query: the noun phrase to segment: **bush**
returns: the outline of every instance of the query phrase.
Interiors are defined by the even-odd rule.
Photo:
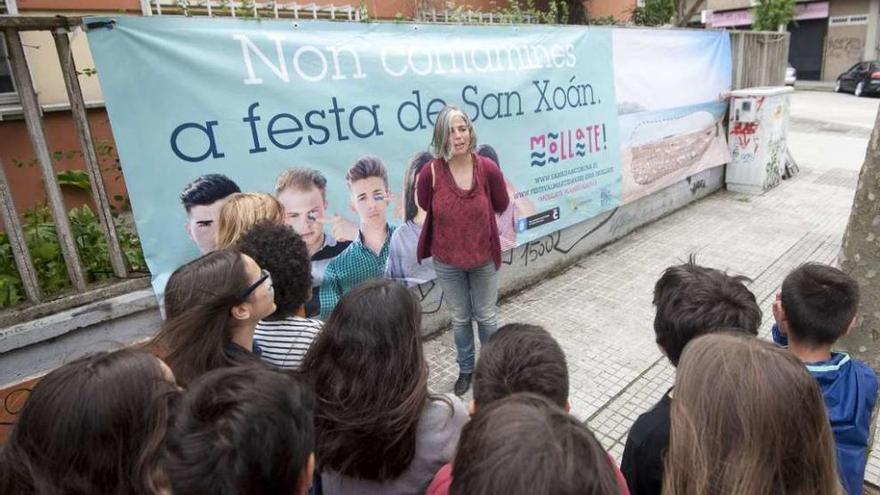
[[[22,228],[37,274],[39,284],[44,294],[48,296],[59,293],[71,286],[52,218],[47,205],[25,211]],[[68,216],[87,281],[92,282],[113,278],[113,274],[107,242],[98,219],[88,205],[68,211]],[[0,308],[14,305],[26,299],[22,281],[17,271],[9,238],[6,233],[0,233]],[[147,269],[139,239],[134,229],[123,217],[116,215],[114,220],[123,253],[130,271],[146,273]]]

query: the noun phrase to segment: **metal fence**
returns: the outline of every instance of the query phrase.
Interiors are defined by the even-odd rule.
[[[790,38],[790,33],[767,32],[730,31],[731,39],[733,67],[733,89],[764,86],[779,86],[784,85],[785,72],[788,61]]]
[[[142,0],[142,10],[145,15],[173,15],[223,17],[266,18],[316,19],[355,21],[356,22],[366,18],[365,8],[348,5],[336,5],[301,4],[294,2],[259,2],[252,0]]]
[[[498,24],[531,24],[539,22],[531,13],[509,13],[487,12],[458,9],[441,9],[431,8],[429,9],[422,9],[417,12],[416,19],[424,22],[441,23],[475,23]]]
[[[33,261],[3,166],[0,163],[0,213],[11,247],[16,267],[29,304],[0,312],[0,327],[149,286],[149,280],[141,274],[135,275],[129,273],[116,229],[87,118],[87,113],[72,54],[69,33],[81,24],[81,18],[0,16],[0,28],[5,39],[13,78],[20,100],[25,123],[41,176],[60,249],[72,290],[49,298],[41,289]],[[43,125],[42,115],[20,36],[21,31],[51,31],[70,104],[70,109],[90,184],[90,191],[107,245],[114,280],[97,284],[88,283],[72,231],[57,178]]]

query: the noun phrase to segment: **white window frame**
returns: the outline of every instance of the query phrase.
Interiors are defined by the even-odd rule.
[[[17,15],[19,14],[17,6],[17,0],[4,0],[4,3],[6,7],[6,13],[9,15]]]
[[[18,93],[14,77],[11,78],[13,88],[13,92],[0,93],[0,105],[11,105],[20,103],[20,97]],[[0,36],[0,63],[5,64],[11,75],[12,69],[6,45],[5,37]]]

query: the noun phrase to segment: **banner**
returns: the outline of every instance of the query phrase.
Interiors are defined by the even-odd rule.
[[[703,170],[729,162],[729,152],[724,134],[723,121],[727,108],[727,94],[731,88],[732,62],[729,36],[726,32],[693,30],[615,29],[613,35],[615,87],[617,100],[623,191],[622,202],[627,203],[660,190]]]
[[[144,251],[158,294],[174,268],[200,254],[184,229],[188,217],[179,200],[182,189],[201,176],[221,173],[236,182],[242,191],[273,192],[278,175],[292,166],[319,170],[327,180],[323,218],[308,217],[328,234],[340,222],[355,228],[360,223],[345,173],[363,156],[378,157],[387,171],[386,217],[390,226],[406,226],[404,180],[414,154],[428,150],[437,113],[447,104],[457,105],[472,118],[479,144],[491,145],[506,179],[512,207],[497,219],[505,250],[577,223],[656,190],[697,171],[727,162],[726,145],[719,124],[724,106],[719,96],[730,88],[730,48],[727,33],[540,26],[462,26],[267,20],[121,16],[87,19],[88,34]],[[397,262],[413,262],[415,245],[410,251],[390,255]],[[406,276],[407,283],[424,281]]]

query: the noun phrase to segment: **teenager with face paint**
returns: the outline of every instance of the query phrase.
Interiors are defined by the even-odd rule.
[[[379,158],[370,156],[359,159],[349,170],[346,179],[350,193],[351,209],[359,216],[359,232],[357,237],[341,254],[331,261],[326,270],[320,292],[321,319],[326,320],[343,294],[367,280],[383,276],[389,253],[390,239],[395,229],[387,223],[386,212],[390,202],[387,173],[385,166]]]

